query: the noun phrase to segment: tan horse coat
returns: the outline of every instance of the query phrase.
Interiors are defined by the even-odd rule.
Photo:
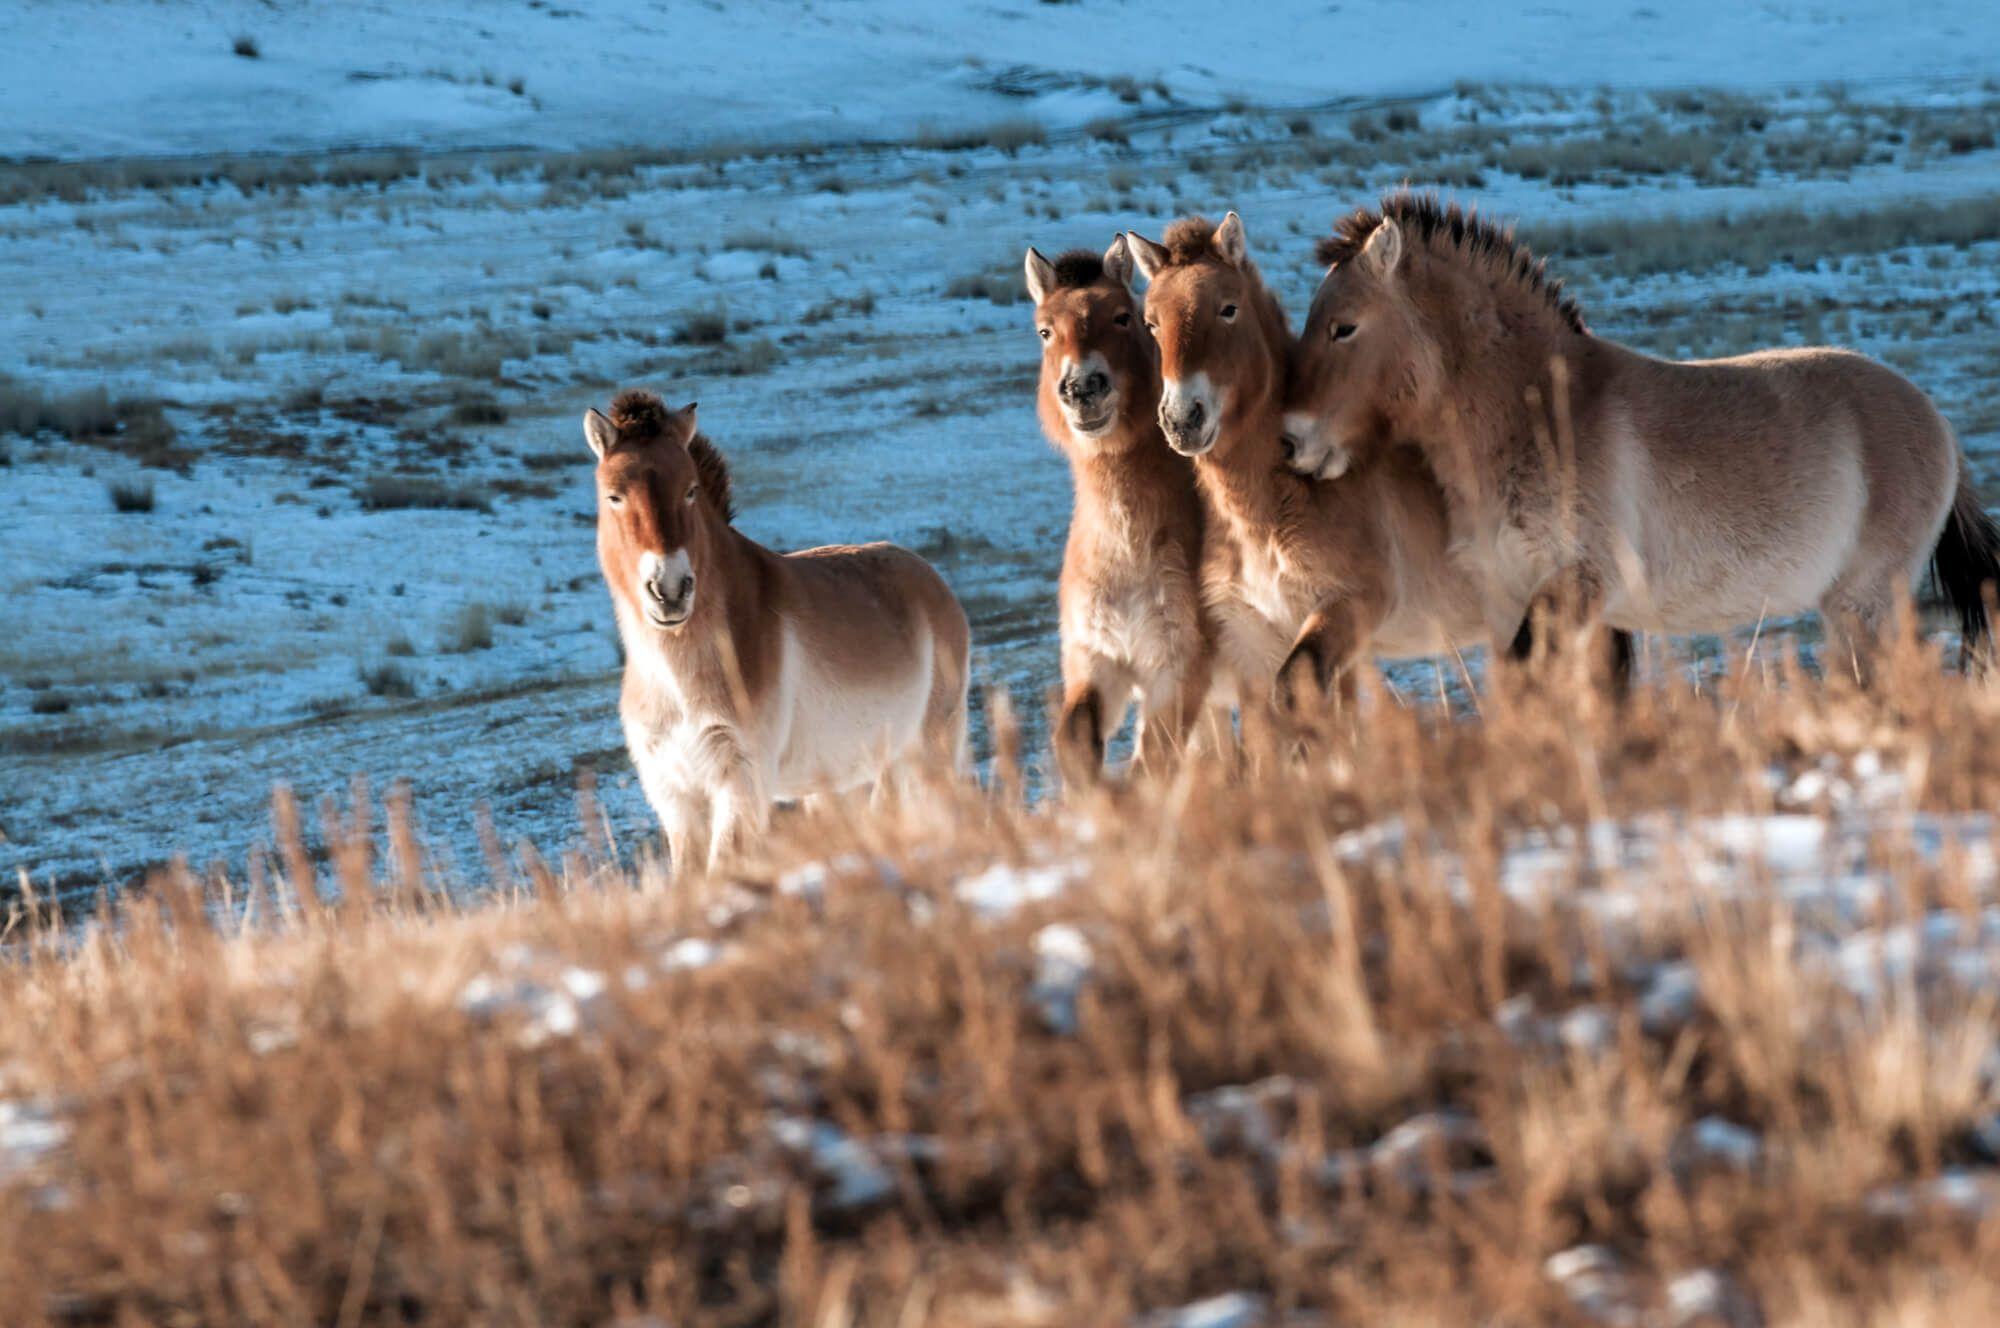
[[[1396,441],[1415,440],[1446,487],[1459,563],[1480,583],[1484,618],[1500,641],[1511,639],[1537,595],[1574,593],[1587,614],[1632,631],[1713,632],[1817,608],[1857,653],[1936,550],[1940,573],[1972,636],[1985,630],[1977,586],[1995,574],[1993,531],[1972,491],[1952,432],[1922,390],[1889,368],[1853,352],[1831,349],[1772,350],[1728,359],[1677,363],[1656,359],[1595,336],[1511,234],[1429,199],[1404,195],[1346,219],[1321,252],[1329,264],[1294,358],[1288,427],[1302,469],[1330,475]]]
[[[1051,262],[1030,248],[1024,268],[1043,351],[1037,410],[1045,433],[1071,464],[1074,501],[1058,592],[1064,697],[1055,739],[1066,779],[1090,779],[1101,769],[1107,738],[1118,730],[1133,701],[1141,712],[1135,752],[1140,763],[1152,765],[1182,749],[1208,693],[1211,643],[1197,582],[1202,547],[1202,514],[1190,464],[1163,445],[1156,420],[1159,383],[1154,347],[1140,324],[1129,286],[1132,268],[1123,235],[1102,257],[1080,250]]]
[[[711,869],[765,828],[773,800],[853,787],[926,761],[958,768],[964,760],[969,633],[964,613],[942,579],[923,559],[892,545],[831,546],[780,556],[734,530],[726,464],[695,426],[694,406],[668,413],[651,393],[627,392],[614,401],[609,418],[593,410],[585,416],[585,435],[597,459],[598,548],[626,653],[621,713],[631,757],[667,837],[676,871],[703,860]]]
[[[1335,684],[1351,685],[1353,666],[1370,655],[1398,658],[1447,652],[1485,638],[1477,597],[1446,557],[1447,529],[1442,494],[1418,455],[1391,453],[1335,483],[1307,483],[1285,470],[1281,439],[1285,360],[1290,341],[1282,309],[1249,258],[1241,220],[1232,212],[1219,227],[1197,217],[1173,224],[1163,245],[1131,235],[1135,258],[1150,282],[1144,307],[1161,352],[1161,426],[1172,447],[1193,457],[1209,520],[1202,588],[1218,629],[1219,661],[1242,704],[1255,705],[1272,696],[1288,707]]]

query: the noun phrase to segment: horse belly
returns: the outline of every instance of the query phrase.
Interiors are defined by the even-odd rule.
[[[1405,659],[1450,653],[1454,650],[1456,642],[1448,624],[1435,613],[1411,610],[1404,610],[1391,615],[1377,630],[1370,644],[1371,651],[1378,659]],[[1477,631],[1466,633],[1470,639],[1477,639]]]
[[[786,625],[781,705],[785,723],[773,774],[773,794],[788,799],[819,791],[837,791],[870,783],[892,762],[920,744],[932,686],[932,645],[927,635],[912,649],[885,643],[885,651],[901,657],[881,658],[866,675],[836,668],[831,661],[809,648],[791,624]]]
[[[1613,561],[1623,564],[1606,597],[1605,617],[1612,625],[1626,629],[1672,633],[1712,633],[1813,610],[1853,557],[1867,502],[1866,480],[1851,452],[1820,470],[1821,483],[1810,493],[1796,496],[1779,519],[1730,518],[1705,504],[1661,502],[1646,511],[1637,544],[1644,552],[1636,567],[1629,553]]]

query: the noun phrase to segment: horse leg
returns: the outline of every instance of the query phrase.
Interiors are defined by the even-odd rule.
[[[736,732],[717,726],[703,734],[700,765],[713,774],[707,863],[711,873],[730,858],[742,852],[763,835],[770,821],[771,806],[754,762]]]
[[[1604,598],[1602,585],[1595,573],[1581,564],[1572,564],[1546,581],[1533,596],[1505,654],[1516,664],[1542,664],[1580,646],[1590,682],[1598,686],[1608,685],[1615,696],[1622,696],[1629,690],[1634,656],[1633,634],[1604,625],[1601,616]]]
[[[1321,714],[1330,693],[1335,704],[1335,713],[1352,715],[1358,700],[1358,664],[1366,653],[1366,647],[1384,616],[1384,606],[1377,595],[1347,595],[1325,601],[1306,621],[1276,676],[1274,699],[1279,712],[1296,721]]]
[[[1872,677],[1874,657],[1881,645],[1882,633],[1891,620],[1896,590],[1889,586],[1863,587],[1842,578],[1821,598],[1820,609],[1826,637],[1821,670],[1826,677],[1842,672],[1864,687]]]
[[[1157,771],[1182,758],[1203,736],[1203,720],[1211,715],[1212,665],[1204,644],[1189,651],[1179,668],[1157,675],[1143,697],[1136,756],[1142,767]],[[1215,733],[1206,734],[1213,750]]]
[[[669,853],[669,873],[674,876],[691,874],[706,833],[707,807],[697,794],[681,794],[664,803],[655,800],[655,809],[660,818]]]

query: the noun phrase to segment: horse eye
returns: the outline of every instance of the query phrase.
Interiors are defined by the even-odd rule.
[[[1354,336],[1357,330],[1356,324],[1339,324],[1332,329],[1332,340],[1337,342],[1346,340]]]
[[[1038,334],[1041,340],[1045,342],[1049,341],[1052,335],[1051,329],[1044,327],[1038,329]]]
[[[607,494],[607,500],[611,506],[622,506],[623,500],[623,495],[616,492]]]
[[[1233,321],[1237,315],[1237,306],[1234,304],[1223,305],[1220,311],[1220,317],[1225,321]]]
[[[685,497],[685,501],[690,504],[694,502],[697,496],[698,484],[690,486]]]
[[[1121,327],[1126,327],[1130,325],[1131,321],[1131,315],[1127,312],[1121,312],[1115,316],[1114,321],[1115,325]]]

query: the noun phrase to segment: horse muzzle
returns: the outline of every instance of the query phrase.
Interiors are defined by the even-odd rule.
[[[670,586],[654,579],[642,583],[642,611],[650,624],[663,630],[672,630],[683,626],[691,616],[694,603],[695,579],[692,572],[685,572]]]

